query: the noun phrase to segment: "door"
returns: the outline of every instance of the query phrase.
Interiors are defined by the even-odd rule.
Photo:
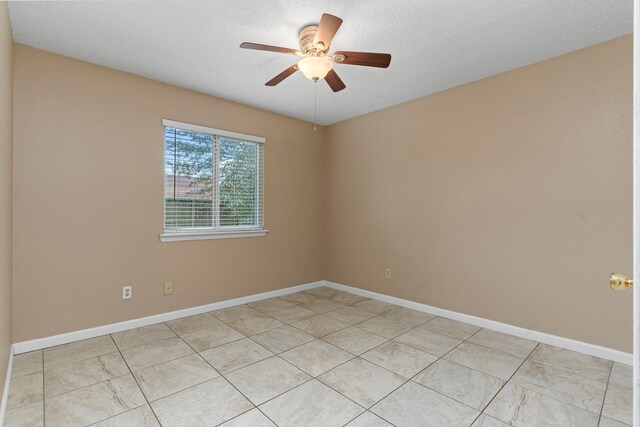
[[[634,200],[633,207],[633,264],[634,268],[633,275],[635,286],[633,290],[634,307],[633,320],[634,325],[633,366],[633,426],[640,427],[640,287],[639,282],[640,268],[640,0],[634,0],[634,65],[633,69],[634,91],[633,170],[633,196]]]

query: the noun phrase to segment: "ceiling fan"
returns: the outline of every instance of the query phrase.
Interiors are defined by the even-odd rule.
[[[386,68],[390,65],[391,55],[386,53],[377,53],[346,51],[338,51],[331,55],[327,55],[333,38],[344,20],[331,14],[323,13],[319,25],[312,25],[304,27],[299,33],[299,42],[300,50],[247,42],[243,42],[240,46],[241,48],[276,52],[305,57],[296,64],[288,68],[267,82],[265,86],[275,86],[300,69],[306,77],[315,81],[324,79],[335,93],[347,87],[333,69],[333,64],[342,64]]]

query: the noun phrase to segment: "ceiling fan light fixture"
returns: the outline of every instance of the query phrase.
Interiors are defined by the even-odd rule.
[[[241,43],[240,48],[274,52],[305,57],[296,64],[291,66],[264,84],[267,86],[274,87],[299,70],[309,79],[315,82],[323,78],[334,93],[345,89],[345,85],[333,68],[334,63],[348,65],[387,68],[391,60],[391,55],[387,53],[381,53],[350,51],[339,51],[329,55],[332,40],[343,22],[341,18],[324,12],[318,25],[308,25],[299,32],[299,50],[248,42]]]
[[[332,61],[323,56],[310,56],[303,59],[298,62],[298,67],[308,79],[313,80],[319,80],[324,78],[327,74],[333,67]]]

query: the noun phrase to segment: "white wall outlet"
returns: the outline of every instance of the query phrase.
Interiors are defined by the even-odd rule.
[[[392,277],[391,268],[386,268],[385,271],[385,279],[391,279]]]
[[[173,292],[173,282],[171,281],[166,281],[168,282],[164,282],[164,295],[171,295]]]
[[[132,295],[132,285],[126,285],[122,287],[122,299],[131,299]]]

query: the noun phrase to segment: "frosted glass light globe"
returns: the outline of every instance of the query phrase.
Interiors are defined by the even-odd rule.
[[[298,67],[303,73],[306,77],[312,80],[318,80],[323,79],[332,68],[334,63],[325,57],[314,56],[310,56],[303,59],[298,63]]]

